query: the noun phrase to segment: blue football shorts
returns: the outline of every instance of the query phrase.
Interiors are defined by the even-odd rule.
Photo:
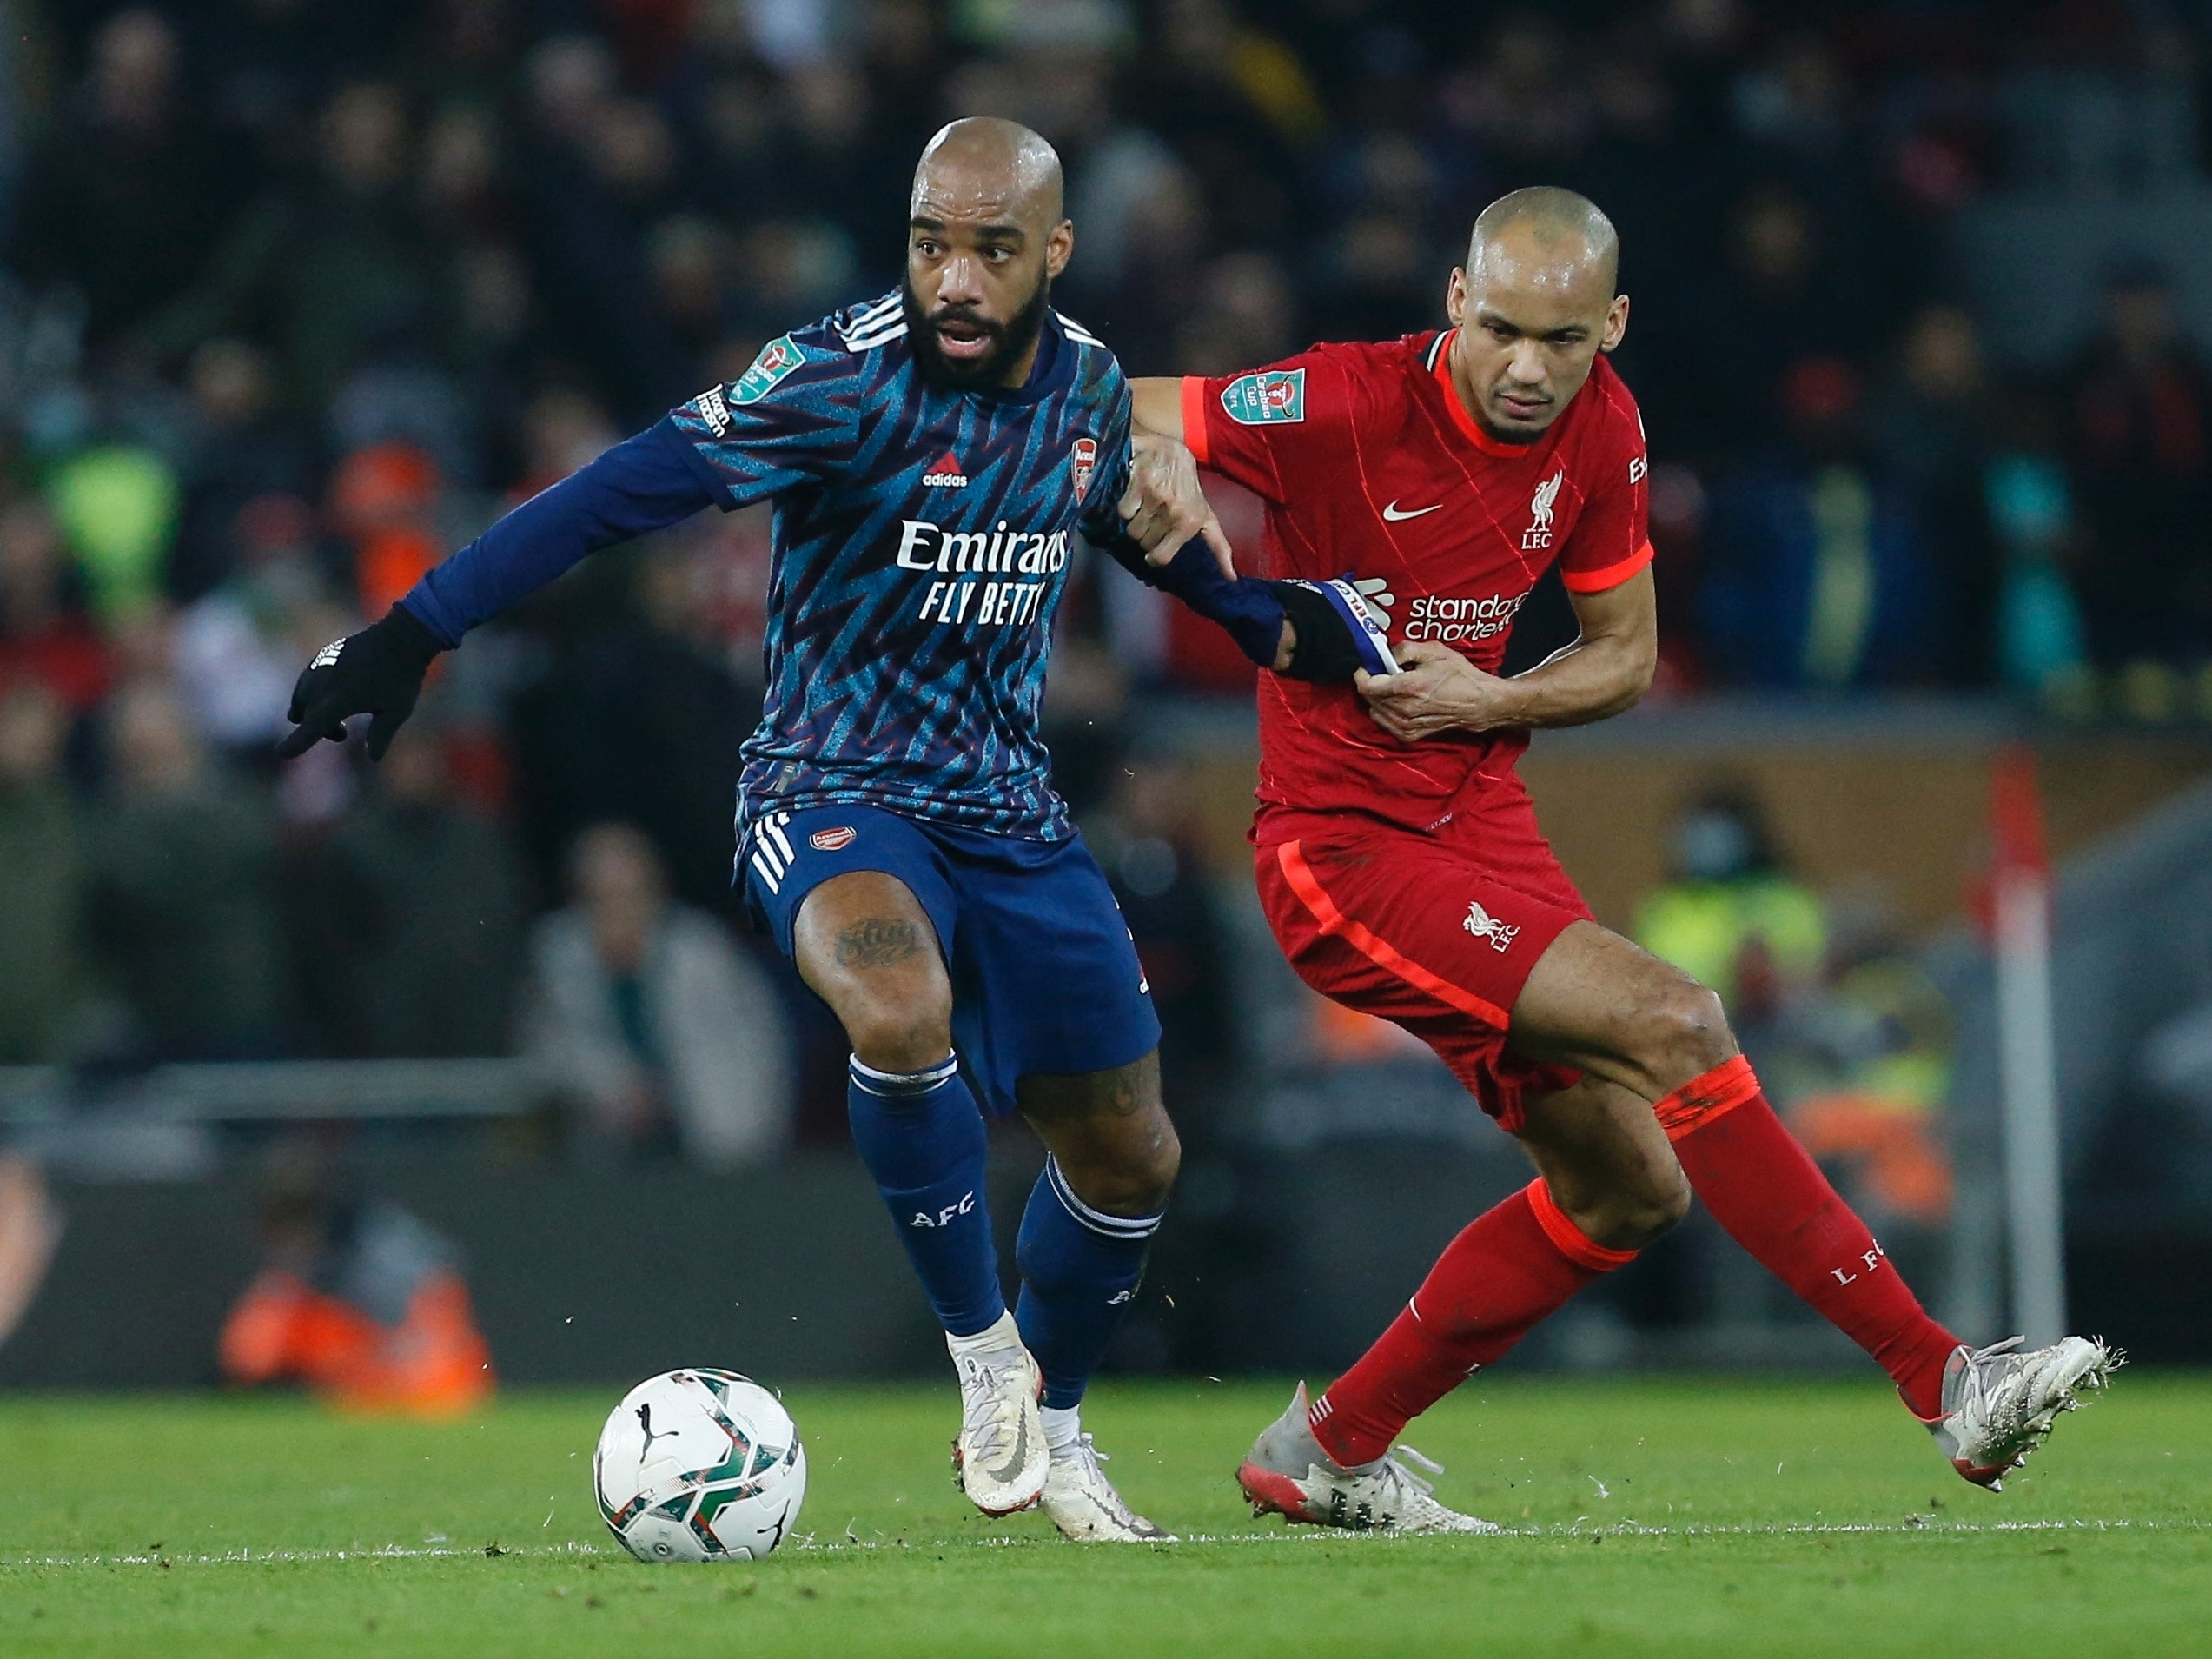
[[[899,880],[914,893],[931,922],[952,985],[954,1045],[983,1112],[997,1118],[1016,1110],[1015,1085],[1025,1076],[1096,1072],[1130,1064],[1156,1048],[1162,1032],[1128,926],[1102,871],[1079,837],[1050,843],[948,826],[866,805],[839,805],[765,813],[749,824],[737,859],[749,906],[790,957],[797,918],[806,896],[825,879],[858,871],[881,872]]]

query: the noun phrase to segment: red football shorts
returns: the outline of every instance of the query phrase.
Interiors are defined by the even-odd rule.
[[[1526,1059],[1506,1046],[1511,1011],[1533,966],[1563,930],[1591,913],[1538,829],[1533,807],[1518,779],[1509,776],[1435,835],[1403,831],[1366,821],[1344,837],[1262,845],[1256,850],[1257,888],[1275,937],[1296,972],[1314,990],[1354,1011],[1393,1022],[1430,1046],[1505,1130],[1521,1126],[1524,1097],[1563,1090],[1580,1079],[1578,1071]]]

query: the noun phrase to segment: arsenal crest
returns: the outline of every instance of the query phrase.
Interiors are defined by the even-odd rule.
[[[1095,471],[1097,447],[1096,441],[1085,435],[1074,441],[1071,452],[1074,482],[1079,501],[1085,496]]]
[[[857,838],[857,831],[851,826],[840,826],[816,831],[810,837],[810,845],[816,850],[823,852],[837,852],[851,845]]]

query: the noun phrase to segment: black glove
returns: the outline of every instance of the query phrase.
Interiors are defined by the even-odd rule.
[[[414,710],[430,663],[445,646],[403,606],[394,605],[383,619],[321,649],[296,680],[288,714],[297,728],[279,741],[277,753],[284,758],[298,757],[321,739],[344,741],[344,720],[361,713],[373,715],[366,745],[372,760],[382,760],[399,728]]]
[[[1361,668],[1374,674],[1400,673],[1375,613],[1348,575],[1326,584],[1285,579],[1266,583],[1296,634],[1291,660],[1282,672],[1288,677],[1323,684],[1349,681]]]

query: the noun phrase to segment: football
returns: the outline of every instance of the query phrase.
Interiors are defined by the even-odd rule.
[[[702,1562],[765,1558],[786,1537],[804,1501],[807,1466],[796,1425],[775,1395],[739,1373],[709,1368],[688,1368],[657,1376],[630,1390],[606,1422],[594,1454],[593,1478],[599,1510],[615,1536],[631,1554],[646,1562]]]

